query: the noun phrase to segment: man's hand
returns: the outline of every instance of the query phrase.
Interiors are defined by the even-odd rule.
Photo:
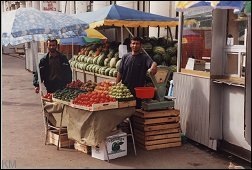
[[[157,68],[152,68],[148,69],[149,74],[154,75],[157,73]]]
[[[151,66],[152,67],[148,69],[148,71],[151,75],[155,75],[157,72],[157,63],[155,62],[153,62]]]
[[[157,73],[157,68],[155,66],[154,68],[150,68],[150,72],[153,76],[154,75]]]
[[[35,93],[39,93],[39,87],[35,87]]]

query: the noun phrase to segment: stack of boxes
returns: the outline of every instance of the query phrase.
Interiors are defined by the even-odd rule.
[[[136,143],[139,147],[149,150],[165,148],[180,146],[181,146],[181,137],[179,110],[171,109],[168,110],[154,111],[149,112],[145,111],[138,109],[140,110],[136,110],[136,112],[133,116],[134,135]]]

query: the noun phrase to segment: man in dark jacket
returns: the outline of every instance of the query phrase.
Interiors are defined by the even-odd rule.
[[[69,62],[65,55],[57,51],[57,40],[48,40],[48,48],[49,52],[40,60],[39,65],[41,81],[45,86],[48,93],[54,93],[56,90],[65,88],[66,85],[72,81],[72,73]],[[35,87],[35,92],[37,93],[39,92],[39,88],[38,75],[36,71],[34,74],[33,84]]]

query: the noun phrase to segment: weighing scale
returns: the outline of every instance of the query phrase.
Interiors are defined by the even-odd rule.
[[[160,110],[165,109],[174,108],[174,103],[173,99],[175,98],[170,98],[166,96],[165,95],[167,88],[166,86],[171,72],[167,66],[158,66],[157,68],[157,72],[154,76],[149,73],[149,72],[147,73],[148,75],[151,79],[155,88],[155,100],[149,99],[144,99],[142,103],[142,109],[147,111],[154,110]]]

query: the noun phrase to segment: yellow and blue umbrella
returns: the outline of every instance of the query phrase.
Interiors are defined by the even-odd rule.
[[[159,26],[162,27],[166,27],[168,26],[173,27],[178,25],[178,19],[149,13],[145,12],[116,5],[111,5],[100,9],[96,11],[89,12],[77,14],[73,15],[80,19],[88,23],[91,28],[94,28],[102,26],[108,26],[123,27],[121,26],[130,27],[155,27]]]
[[[176,1],[175,5],[176,7],[176,11],[180,12],[184,12],[194,10],[214,9],[235,9],[242,10],[242,9],[244,6],[244,1]]]
[[[101,41],[107,40],[107,36],[106,38],[103,34],[96,30],[92,28],[89,28],[85,30],[86,34],[87,34],[86,36],[82,36],[71,38],[69,38],[59,39],[59,44],[64,45],[80,45],[82,46],[88,43],[103,42]]]

